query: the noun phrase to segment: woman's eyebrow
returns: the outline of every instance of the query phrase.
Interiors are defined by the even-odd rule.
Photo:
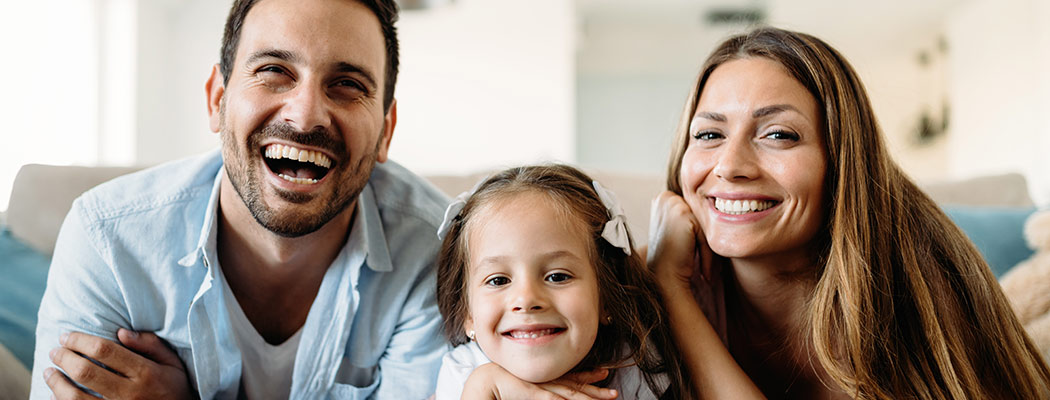
[[[777,104],[763,107],[758,109],[753,112],[752,117],[757,119],[763,117],[773,114],[788,111],[793,111],[799,113],[801,113],[797,108],[789,104]]]
[[[702,118],[716,121],[721,122],[726,122],[727,120],[725,115],[720,113],[710,112],[698,112],[694,117],[694,119],[698,118]]]

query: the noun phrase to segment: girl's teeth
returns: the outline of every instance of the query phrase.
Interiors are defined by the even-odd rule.
[[[526,332],[522,331],[514,331],[510,334],[513,338],[518,339],[533,339],[548,335],[553,333],[553,329],[545,329],[543,330]]]
[[[753,212],[763,211],[773,206],[776,202],[772,201],[748,200],[731,200],[716,198],[715,201],[715,208],[722,213],[733,215],[740,215]]]

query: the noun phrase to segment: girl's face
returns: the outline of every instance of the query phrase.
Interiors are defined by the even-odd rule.
[[[590,351],[598,332],[600,313],[598,282],[589,249],[590,237],[582,222],[557,209],[550,198],[540,193],[526,192],[496,201],[477,212],[468,228],[469,263],[467,277],[468,317],[464,325],[465,332],[475,331],[476,340],[486,355],[494,362],[521,379],[536,383],[546,382],[560,377],[577,365]]]
[[[715,253],[732,258],[780,256],[808,251],[806,245],[820,228],[825,214],[823,202],[826,164],[821,115],[815,98],[778,63],[765,58],[755,57],[728,61],[712,71],[700,96],[689,130],[690,139],[680,168],[683,196],[699,222],[709,244]]]

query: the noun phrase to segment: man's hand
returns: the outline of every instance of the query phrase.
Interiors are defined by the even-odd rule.
[[[615,390],[596,387],[589,384],[603,380],[608,374],[608,370],[602,370],[569,374],[551,382],[536,384],[524,381],[510,373],[495,363],[487,363],[475,369],[471,374],[464,386],[462,399],[495,399],[506,400],[529,399],[554,400],[611,400],[617,398],[618,394]]]
[[[99,337],[77,332],[65,333],[60,338],[61,347],[57,347],[49,354],[53,363],[66,373],[53,368],[44,369],[44,379],[57,399],[86,399],[97,398],[73,385],[74,381],[108,399],[192,399],[197,397],[191,387],[185,367],[175,352],[155,334],[147,332],[140,333],[120,328],[117,333],[118,343]]]

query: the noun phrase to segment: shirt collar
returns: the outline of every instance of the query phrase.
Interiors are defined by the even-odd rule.
[[[220,167],[216,175],[210,195],[207,204],[205,208],[204,219],[197,243],[196,247],[188,254],[179,260],[178,264],[186,267],[190,267],[196,265],[198,260],[203,261],[208,267],[207,254],[210,253],[215,254],[215,250],[217,246],[217,231],[219,196],[224,167]]]
[[[363,251],[365,258],[365,264],[371,269],[378,272],[392,271],[392,264],[383,226],[374,192],[370,183],[367,183],[358,197],[356,213],[347,242],[344,246],[344,250],[351,250],[351,253]],[[217,225],[219,193],[224,168],[220,168],[216,176],[210,196],[205,210],[204,219],[196,247],[188,254],[178,261],[180,265],[188,267],[196,265],[198,261],[202,261],[206,267],[210,267],[208,257],[216,255],[217,245]]]

